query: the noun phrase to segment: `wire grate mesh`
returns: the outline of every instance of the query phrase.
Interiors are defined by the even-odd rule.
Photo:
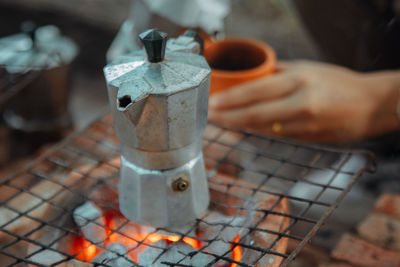
[[[72,219],[74,210],[83,203],[90,201],[100,207],[106,219],[109,214],[118,214],[116,187],[119,175],[119,142],[115,135],[110,114],[106,114],[83,131],[75,134],[15,175],[1,178],[0,213],[0,261],[3,266],[70,266],[93,266],[86,254],[93,249],[97,254],[109,251],[132,266],[138,266],[138,255],[150,249],[155,261],[166,266],[280,266],[286,266],[316,233],[363,172],[373,170],[373,159],[368,153],[356,151],[340,151],[254,135],[209,124],[204,135],[203,147],[212,199],[210,209],[186,229],[171,233],[175,239],[172,246],[150,240],[156,234],[165,235],[166,230],[147,228],[140,233],[132,234],[132,223],[121,216],[112,224],[97,220],[87,222],[104,230],[110,242],[111,236],[124,243],[127,253],[112,252],[106,242],[93,242],[85,236]],[[199,245],[196,249],[178,248],[179,254],[173,254],[179,243],[185,242],[188,238]],[[299,242],[294,251],[285,251],[289,240]],[[215,210],[224,214],[223,220],[214,220]],[[235,238],[226,238],[222,235],[233,233],[239,233]],[[100,266],[118,266],[104,260]],[[199,229],[206,229],[209,235],[199,235]],[[228,248],[221,252],[220,247]]]

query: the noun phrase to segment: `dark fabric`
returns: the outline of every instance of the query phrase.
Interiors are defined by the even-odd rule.
[[[326,57],[327,61],[346,66],[359,71],[366,71],[388,69],[396,69],[400,67],[400,17],[395,7],[398,0],[337,0],[333,1],[327,0],[294,0],[300,15],[305,25]]]

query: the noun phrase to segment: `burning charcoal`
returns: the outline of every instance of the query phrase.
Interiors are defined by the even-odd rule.
[[[109,243],[104,251],[96,257],[94,258],[92,262],[95,263],[100,264],[104,264],[108,266],[119,267],[129,267],[133,265],[133,262],[129,261],[126,257],[127,253],[127,249],[123,245],[116,243]]]
[[[179,263],[180,265],[185,266],[209,266],[213,259],[212,257],[206,254],[200,252],[196,253],[195,249],[194,249],[189,245],[182,242],[178,242],[168,245],[165,240],[161,240],[149,247],[143,252],[139,256],[139,265],[147,267],[149,266],[154,267],[164,267]]]
[[[207,251],[214,254],[226,257],[231,257],[231,251],[230,253],[231,248],[231,244],[224,241],[216,240],[218,241],[214,241],[206,248],[206,252]],[[230,264],[227,261],[221,260],[217,262],[223,266]]]
[[[138,264],[141,266],[153,266],[154,262],[159,256],[167,247],[167,244],[165,240],[161,239],[161,240],[155,243],[150,247],[150,246],[143,252],[139,255],[138,260]]]
[[[223,255],[231,250],[232,245],[231,242],[235,239],[237,235],[242,236],[246,235],[248,231],[246,227],[247,222],[247,218],[243,217],[229,217],[225,216],[218,212],[211,212],[205,219],[206,223],[200,223],[200,239],[205,240],[213,240],[206,249],[208,252],[219,255]],[[220,260],[222,261],[217,262],[222,265],[226,265],[230,263]],[[224,256],[226,257],[232,257],[231,252]]]
[[[91,202],[87,202],[74,210],[73,215],[74,220],[84,234],[85,238],[93,243],[98,243],[104,241],[107,237],[106,233],[106,229],[104,227],[105,223],[102,214],[101,210]]]
[[[157,232],[162,235],[167,236],[182,236],[195,238],[196,236],[196,222],[192,222],[194,223],[188,223],[187,225],[183,226],[178,229],[174,229],[173,231],[170,231],[166,229],[165,230],[159,229]]]
[[[204,220],[207,224],[201,224],[201,237],[207,239],[221,239],[228,242],[233,240],[238,234],[242,236],[248,233],[248,229],[246,227],[249,221],[247,217],[231,217],[225,216],[218,212],[211,212]]]

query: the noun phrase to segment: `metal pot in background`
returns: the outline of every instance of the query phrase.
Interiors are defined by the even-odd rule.
[[[27,22],[23,24],[23,32],[6,37],[0,39],[0,58],[1,80],[8,81],[0,85],[0,110],[4,124],[11,132],[11,143],[15,143],[16,147],[11,144],[10,158],[14,157],[19,154],[26,154],[37,148],[44,143],[54,141],[62,137],[62,132],[71,127],[72,123],[68,110],[69,87],[68,80],[70,63],[74,60],[78,52],[76,44],[68,38],[61,35],[60,30],[55,26],[49,25],[35,28],[33,23]]]

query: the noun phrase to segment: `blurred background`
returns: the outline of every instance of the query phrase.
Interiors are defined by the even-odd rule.
[[[24,94],[22,90],[15,94],[6,94],[5,84],[17,84],[26,78],[26,73],[20,76],[5,77],[6,73],[0,71],[0,110],[3,114],[0,119],[0,178],[8,176],[25,165],[74,131],[83,129],[108,107],[107,94],[102,70],[106,63],[106,54],[122,24],[130,14],[131,0],[0,0],[0,39],[21,32],[21,26],[24,21],[32,21],[38,27],[51,24],[57,26],[62,35],[67,37],[77,45],[79,52],[72,62],[68,64],[68,79],[61,78],[60,74],[49,73],[47,84],[56,81],[68,84],[65,95],[69,117],[61,127],[30,131],[11,126],[6,120],[7,105],[12,102],[29,101],[29,95]],[[386,2],[377,0],[378,8],[372,13],[369,3],[375,1],[352,1],[342,0],[332,1],[310,0],[305,1],[279,0],[232,0],[231,11],[225,19],[225,30],[219,35],[248,37],[264,41],[275,49],[280,60],[306,59],[336,63],[360,71],[376,70],[386,68],[396,68],[399,64],[399,48],[387,47],[382,43],[396,45],[396,42],[383,42],[391,37],[391,28],[385,18],[384,6],[379,12],[380,3]],[[399,169],[400,145],[392,140],[400,140],[398,132],[375,139],[351,145],[351,147],[363,148],[375,152],[380,167],[377,173],[364,178],[352,197],[364,203],[358,212],[352,209],[344,210],[348,217],[347,221],[356,221],[364,216],[381,192],[400,192],[400,186],[397,179]],[[323,238],[333,234],[327,230],[322,232]],[[326,23],[316,23],[317,19],[322,17]],[[5,47],[0,45],[0,59],[2,51]],[[8,101],[1,102],[3,96]]]

